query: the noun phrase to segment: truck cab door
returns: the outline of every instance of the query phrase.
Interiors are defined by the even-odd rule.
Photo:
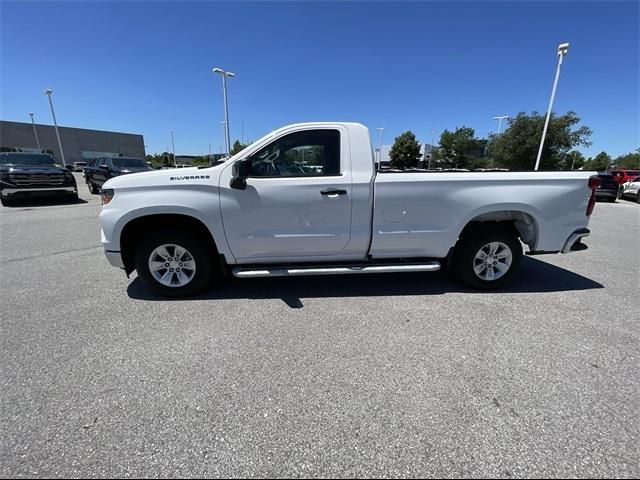
[[[220,177],[220,195],[222,218],[226,236],[231,251],[239,263],[288,261],[322,259],[340,254],[349,243],[351,237],[352,185],[347,133],[345,129],[336,127],[308,129],[285,134],[275,139],[249,157],[250,172],[243,189],[230,187],[233,165],[227,166]]]

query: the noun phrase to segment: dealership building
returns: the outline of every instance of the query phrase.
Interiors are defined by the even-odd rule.
[[[138,134],[123,133],[66,127],[58,127],[66,163],[85,162],[97,157],[108,156],[126,156],[144,158],[145,154],[145,148],[143,136]],[[16,151],[31,152],[46,151],[53,154],[58,161],[62,162],[54,126],[35,124],[35,133],[33,124],[29,123],[6,121],[0,121],[0,147],[2,151]],[[37,139],[41,145],[39,150]]]

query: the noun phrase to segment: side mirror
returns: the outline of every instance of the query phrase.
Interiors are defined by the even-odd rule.
[[[74,168],[73,165],[69,164],[67,164],[66,167],[68,170],[73,171]]]
[[[230,187],[233,188],[242,190],[246,189],[246,179],[250,176],[251,172],[251,159],[244,159],[234,163],[232,167],[232,178],[230,182]]]

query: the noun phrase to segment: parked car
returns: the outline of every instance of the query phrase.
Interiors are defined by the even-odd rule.
[[[13,205],[16,200],[46,197],[55,197],[70,200],[78,200],[77,184],[72,173],[56,163],[54,157],[48,154],[24,153],[5,152],[0,154],[0,196],[2,205]]]
[[[103,185],[100,217],[103,248],[110,264],[124,269],[127,275],[136,270],[144,282],[161,295],[180,297],[204,290],[213,278],[230,274],[240,278],[394,272],[427,272],[449,267],[459,280],[479,290],[501,287],[512,279],[523,255],[522,240],[531,255],[578,251],[588,247],[580,240],[589,235],[588,226],[600,180],[589,172],[467,172],[379,173],[375,171],[368,128],[358,123],[298,123],[272,132],[221,164],[213,167],[171,170],[112,178]],[[321,166],[320,171],[292,171],[291,164],[303,167],[307,164]]]
[[[628,182],[623,185],[624,188],[621,195],[621,198],[635,198],[636,202],[640,204],[640,176],[632,180],[633,181]]]
[[[80,172],[82,172],[84,168],[85,166],[86,168],[87,164],[86,162],[74,162],[73,165],[73,171]]]
[[[133,173],[144,172],[153,170],[144,159],[131,157],[103,157],[93,160],[84,170],[85,176],[85,180],[89,189],[92,194],[98,194],[103,184],[111,178],[122,175]]]
[[[614,169],[609,172],[615,179],[618,184],[621,185],[632,180],[640,175],[640,171],[633,169]]]
[[[600,179],[600,186],[596,190],[595,194],[596,196],[596,200],[602,200],[611,202],[615,202],[618,194],[619,185],[612,174],[604,173],[598,173],[597,177]]]

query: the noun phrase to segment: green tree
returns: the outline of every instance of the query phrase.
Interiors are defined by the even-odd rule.
[[[241,143],[238,139],[234,143],[230,152],[230,155],[234,155],[238,153],[251,144],[249,143],[245,144]]]
[[[591,158],[586,161],[583,169],[587,170],[606,171],[611,163],[611,158],[606,152],[602,151],[596,157],[592,159]]]
[[[393,145],[389,153],[391,161],[391,165],[393,168],[404,169],[417,167],[421,158],[420,149],[420,145],[415,136],[411,131],[407,131],[396,137]]]
[[[630,153],[616,157],[613,161],[613,163],[617,168],[621,168],[640,169],[640,147],[634,153]]]
[[[445,163],[447,167],[456,168],[481,168],[486,165],[486,161],[483,157],[486,144],[486,140],[475,139],[475,129],[464,126],[453,131],[444,130],[440,137],[438,150],[436,156],[438,163]]]
[[[515,170],[530,170],[534,168],[544,125],[545,117],[534,111],[530,115],[522,112],[509,120],[509,127],[500,135],[491,135],[489,139],[488,154],[499,166]],[[566,154],[578,146],[590,146],[588,139],[592,132],[590,128],[586,126],[577,127],[581,120],[574,112],[570,111],[560,116],[552,113],[542,153],[540,170],[556,170],[565,166]]]

